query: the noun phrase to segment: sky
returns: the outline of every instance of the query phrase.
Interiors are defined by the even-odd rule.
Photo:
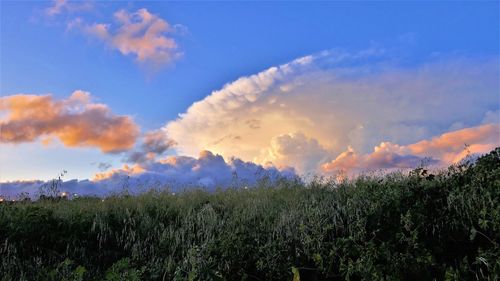
[[[498,1],[445,1],[405,2],[385,1],[251,2],[67,1],[1,1],[0,6],[0,183],[0,194],[12,194],[56,177],[65,170],[65,180],[72,180],[73,189],[101,190],[128,175],[138,182],[145,179],[169,184],[214,186],[231,184],[236,173],[247,184],[258,171],[272,174],[323,175],[353,174],[373,170],[408,169],[424,163],[441,167],[460,161],[465,155],[485,153],[500,145],[499,8]]]

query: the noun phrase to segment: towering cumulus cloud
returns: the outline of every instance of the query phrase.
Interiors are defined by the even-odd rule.
[[[424,64],[401,66],[386,58],[384,50],[372,49],[354,53],[330,51],[297,59],[289,63],[270,68],[257,74],[241,78],[212,93],[204,99],[195,103],[176,120],[166,124],[165,131],[179,143],[176,147],[180,154],[194,155],[204,149],[229,157],[234,156],[259,163],[271,162],[276,165],[288,165],[298,168],[299,172],[324,172],[324,163],[332,163],[328,169],[340,164],[354,166],[358,168],[410,167],[430,156],[443,163],[455,157],[445,151],[451,149],[444,145],[430,145],[440,139],[448,137],[445,133],[479,125],[485,122],[496,128],[495,121],[498,111],[499,75],[496,58],[437,57]],[[488,143],[481,149],[473,143],[481,139],[472,136],[480,135],[483,128],[456,132],[471,134],[459,145],[463,149],[466,143],[473,150],[482,150],[500,144],[492,129]],[[422,141],[436,136],[442,136],[428,141],[429,154],[423,152],[417,148],[427,143]],[[374,156],[361,156],[371,152],[375,146]],[[403,149],[411,151],[404,154],[397,149]]]
[[[105,104],[91,103],[91,97],[89,93],[79,90],[74,92],[68,99],[56,100],[50,95],[14,95],[0,98],[0,114],[6,118],[0,118],[0,142],[5,143],[13,143],[32,142],[42,137],[46,141],[57,137],[66,147],[77,147],[82,146],[99,148],[103,152],[109,153],[118,152],[130,149],[134,144],[139,133],[138,128],[130,116],[120,116],[113,114]]]

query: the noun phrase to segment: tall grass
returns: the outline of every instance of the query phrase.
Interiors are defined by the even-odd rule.
[[[464,163],[434,175],[423,169],[414,170],[409,174],[395,173],[384,176],[362,176],[346,182],[315,182],[306,185],[298,181],[281,181],[272,185],[265,183],[250,189],[226,190],[212,193],[196,190],[174,195],[167,192],[152,192],[136,196],[117,196],[106,198],[79,198],[72,200],[43,200],[0,205],[0,280],[7,280],[498,280],[500,273],[500,147],[473,163]]]

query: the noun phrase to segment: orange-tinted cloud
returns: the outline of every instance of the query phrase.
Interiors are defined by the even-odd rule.
[[[117,152],[130,149],[134,144],[139,133],[138,127],[130,116],[120,116],[113,114],[106,105],[91,102],[89,93],[77,90],[68,99],[56,100],[50,95],[14,95],[0,98],[0,112],[6,112],[6,117],[0,120],[0,143],[12,143],[33,142],[41,137],[48,138],[58,138],[66,147],[97,147],[104,152]]]
[[[120,9],[113,14],[114,21],[95,22],[89,20],[85,13],[95,9],[94,4],[88,1],[54,0],[50,6],[44,9],[44,14],[51,19],[59,21],[66,25],[67,30],[78,30],[84,34],[103,42],[108,47],[112,49],[118,50],[121,54],[133,56],[140,65],[146,66],[152,70],[157,70],[163,66],[172,62],[182,56],[182,52],[180,51],[174,35],[180,35],[188,33],[187,28],[180,24],[176,24],[172,25],[158,15],[151,13],[145,8],[138,9],[134,12],[130,12],[124,9]]]
[[[406,153],[406,148],[398,145],[387,142],[384,142],[375,147],[372,153],[362,155],[356,152],[350,147],[344,152],[337,156],[333,161],[323,164],[321,168],[326,173],[345,172],[349,174],[358,172],[382,169],[399,169],[414,168],[421,164],[429,162],[434,163],[438,161],[434,159],[428,159],[419,156]]]
[[[124,10],[120,10],[114,13],[115,24],[101,23],[86,24],[80,17],[68,23],[68,28],[79,28],[84,32],[104,42],[111,48],[116,49],[124,55],[133,55],[139,63],[143,63],[158,67],[167,64],[180,57],[182,53],[178,51],[178,46],[174,38],[167,34],[171,34],[177,31],[176,26],[172,26],[165,20],[143,8],[131,13]]]
[[[500,146],[500,124],[486,124],[475,127],[445,133],[429,140],[424,140],[406,146],[402,146],[388,142],[384,142],[374,148],[374,152],[367,154],[360,154],[356,152],[351,148],[341,154],[331,161],[322,165],[323,173],[341,172],[353,173],[367,170],[413,168],[421,164],[438,164],[444,166],[452,164],[461,160],[469,154],[484,154],[492,150],[496,147]]]
[[[145,170],[140,165],[136,164],[132,166],[126,164],[120,169],[111,169],[111,170],[100,173],[95,174],[93,180],[94,181],[99,181],[111,178],[117,174],[120,174],[135,175],[143,173]]]
[[[424,140],[408,146],[408,147],[413,154],[437,157],[447,163],[453,163],[459,161],[468,153],[486,153],[495,147],[500,145],[500,124],[486,124],[476,127],[468,128],[446,133],[428,140]],[[465,145],[469,145],[467,149],[465,149]]]

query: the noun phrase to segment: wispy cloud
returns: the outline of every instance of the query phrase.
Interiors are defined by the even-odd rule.
[[[114,115],[106,104],[92,103],[90,93],[77,90],[68,99],[56,100],[50,95],[26,95],[22,94],[3,97],[0,98],[0,112],[7,117],[0,119],[0,142],[5,143],[19,143],[36,141],[40,138],[47,140],[57,137],[66,147],[96,147],[107,153],[119,152],[132,148],[139,133],[138,127],[130,116]]]
[[[94,7],[91,1],[80,1],[58,0],[53,0],[51,6],[47,7],[44,11],[45,15],[50,17],[54,17],[64,13],[69,13],[85,11],[91,11]]]
[[[103,162],[99,162],[97,165],[98,169],[101,171],[105,171],[111,168],[113,166],[109,163]]]

